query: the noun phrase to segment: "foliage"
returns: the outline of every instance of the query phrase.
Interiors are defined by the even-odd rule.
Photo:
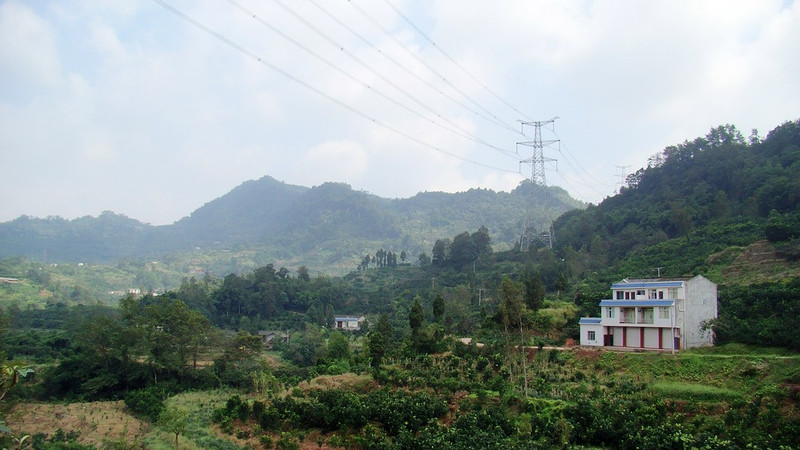
[[[719,294],[719,302],[720,316],[714,325],[718,343],[737,342],[756,345],[777,346],[800,350],[800,331],[796,325],[797,318],[800,314],[800,305],[797,301],[800,296],[800,278],[794,278],[781,283],[771,283],[746,286],[729,286],[721,288]]]
[[[619,194],[583,211],[576,210],[565,214],[554,223],[559,255],[567,261],[573,274],[582,277],[594,271],[600,271],[648,248],[671,240],[685,241],[685,252],[661,251],[658,256],[667,256],[666,261],[656,261],[655,266],[665,266],[665,276],[678,276],[693,273],[709,253],[707,245],[738,245],[740,238],[752,242],[752,235],[725,233],[725,228],[740,223],[752,222],[758,236],[765,237],[765,220],[770,214],[769,230],[773,239],[786,238],[789,224],[794,222],[799,203],[800,157],[800,121],[785,123],[769,133],[765,140],[747,143],[736,129],[729,125],[713,128],[706,137],[667,148],[651,160],[649,165],[628,177],[627,184]],[[649,269],[655,265],[639,265],[638,270]],[[649,274],[637,272],[624,274],[642,276]]]
[[[188,419],[188,412],[184,410],[174,407],[168,407],[163,410],[158,417],[158,426],[166,431],[174,434],[175,438],[176,450],[179,446],[179,435],[186,432],[188,427],[187,421]]]

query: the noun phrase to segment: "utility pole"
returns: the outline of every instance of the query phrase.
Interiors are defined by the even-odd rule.
[[[519,162],[520,166],[524,164],[530,165],[530,180],[534,186],[546,187],[546,173],[545,162],[556,162],[555,159],[549,158],[544,155],[544,148],[552,144],[561,142],[558,140],[544,140],[542,137],[542,126],[548,124],[553,124],[558,117],[544,121],[520,121],[523,134],[526,125],[534,127],[534,135],[532,141],[517,142],[517,151],[519,154],[519,146],[523,146],[532,147],[531,157],[524,159]],[[529,204],[523,227],[523,231],[520,238],[520,251],[528,251],[533,238],[537,238],[551,249],[553,244],[554,236],[552,225],[552,218],[547,210],[548,222],[547,229],[536,232],[532,231],[531,214],[531,210],[532,204]]]

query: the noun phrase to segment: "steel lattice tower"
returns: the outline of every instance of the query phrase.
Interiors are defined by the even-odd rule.
[[[545,157],[544,152],[545,147],[560,141],[558,140],[542,140],[542,126],[555,122],[558,117],[544,121],[521,121],[523,135],[525,126],[532,126],[534,129],[534,136],[532,141],[517,142],[517,151],[519,154],[519,146],[532,147],[532,153],[530,157],[520,161],[520,171],[523,164],[530,165],[530,180],[534,185],[546,187],[546,173],[545,162],[555,162],[555,159]],[[546,230],[535,232],[531,229],[533,225],[530,223],[531,215],[531,206],[529,203],[522,234],[520,238],[520,251],[527,251],[533,239],[537,238],[551,249],[553,244],[553,237],[552,220],[548,212],[548,225]]]

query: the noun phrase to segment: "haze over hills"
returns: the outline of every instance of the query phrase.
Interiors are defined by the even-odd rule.
[[[435,240],[487,226],[496,246],[501,249],[513,247],[528,214],[537,228],[569,210],[585,206],[559,187],[543,187],[524,182],[511,193],[479,189],[458,193],[426,192],[407,199],[385,199],[340,183],[327,183],[310,188],[287,184],[266,176],[258,180],[247,181],[223,196],[207,203],[188,216],[171,225],[154,226],[108,211],[99,216],[67,220],[58,217],[36,218],[24,216],[0,225],[0,258],[19,256],[50,262],[74,261],[108,263],[124,258],[156,258],[166,253],[193,251],[197,249],[227,251],[246,248],[259,248],[273,259],[286,260],[323,270],[326,264],[351,263],[365,253],[371,253],[382,247],[398,252],[405,251],[414,259],[420,252],[429,252]]]

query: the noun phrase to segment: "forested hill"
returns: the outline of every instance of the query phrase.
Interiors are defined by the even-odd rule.
[[[453,194],[436,192],[422,193],[407,199],[385,199],[340,183],[326,183],[312,188],[290,185],[266,176],[258,180],[247,181],[227,194],[208,203],[174,224],[156,227],[107,211],[98,217],[85,217],[71,221],[55,217],[43,219],[24,217],[0,224],[0,258],[23,256],[42,261],[117,262],[120,258],[139,257],[155,257],[166,252],[183,252],[197,249],[223,252],[248,248],[268,248],[265,258],[325,270],[327,265],[344,264],[353,265],[366,253],[371,253],[381,247],[398,252],[403,250],[414,256],[429,251],[436,239],[487,226],[494,243],[501,248],[512,246],[521,230],[525,213],[530,209],[540,227],[544,224],[548,213],[556,217],[566,211],[584,206],[558,187],[535,187],[526,181],[510,193],[479,189]]]
[[[790,261],[798,259],[798,238],[800,234],[800,121],[792,121],[775,128],[762,140],[755,135],[746,140],[735,127],[728,125],[712,129],[707,136],[667,148],[650,158],[647,166],[630,175],[620,193],[584,210],[565,213],[554,224],[558,253],[576,270],[575,277],[595,271],[613,272],[608,276],[654,276],[659,266],[662,275],[673,276],[705,273],[721,258],[735,258],[756,241],[768,240],[777,257]]]

